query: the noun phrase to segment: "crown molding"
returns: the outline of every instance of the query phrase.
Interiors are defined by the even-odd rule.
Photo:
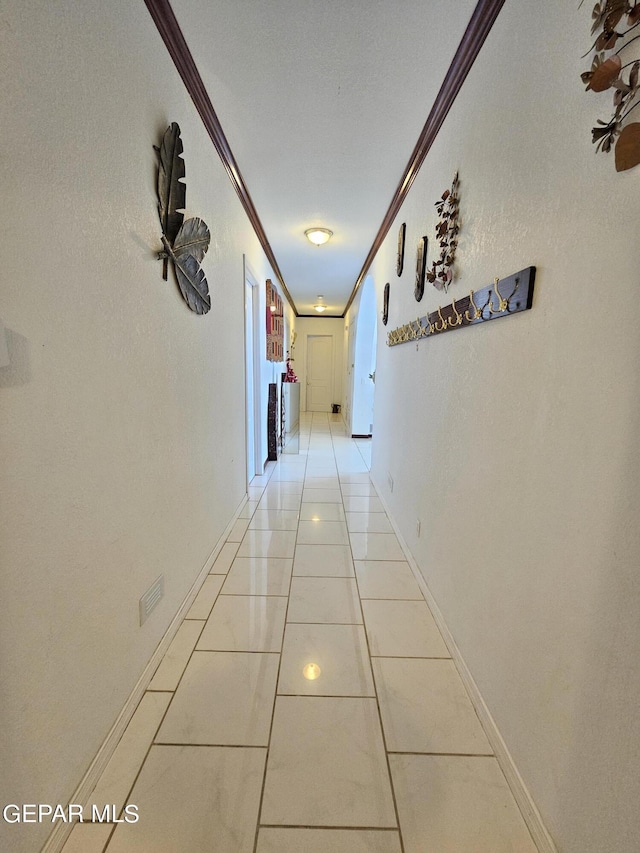
[[[286,298],[297,317],[298,311],[288,290],[276,259],[238,165],[213,107],[212,103],[172,8],[168,0],[144,0],[146,6],[196,108],[240,200]]]
[[[488,35],[503,5],[506,0],[479,0],[449,68],[418,140],[361,270],[342,315],[345,316],[375,257],[390,229],[461,87]]]

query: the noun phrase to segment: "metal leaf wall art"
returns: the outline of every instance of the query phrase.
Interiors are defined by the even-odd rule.
[[[210,241],[210,232],[204,221],[196,217],[185,221],[183,212],[186,205],[185,165],[183,157],[183,147],[178,124],[174,122],[166,130],[160,148],[154,146],[159,158],[157,191],[158,195],[158,210],[162,232],[163,251],[158,253],[158,258],[163,260],[163,279],[167,280],[168,259],[172,260],[178,285],[189,308],[198,314],[205,314],[212,308],[206,277],[200,265],[208,249]]]
[[[640,92],[640,62],[637,50],[640,33],[630,34],[640,26],[640,0],[598,0],[592,11],[592,36],[596,37],[589,52],[595,50],[590,69],[580,76],[588,91],[599,92],[613,90],[613,113],[609,121],[598,119],[597,124],[592,130],[592,140],[596,145],[596,151],[610,152],[613,147],[615,154],[615,167],[618,172],[629,170],[640,163],[640,122],[627,122],[627,117],[640,103],[638,96]],[[636,48],[628,49],[634,42]]]
[[[432,262],[432,268],[426,274],[428,281],[433,284],[436,289],[447,292],[454,276],[453,268],[458,242],[458,234],[460,229],[459,212],[459,177],[457,171],[454,176],[450,190],[446,190],[435,204],[440,219],[436,228],[436,235],[440,248],[440,256]]]

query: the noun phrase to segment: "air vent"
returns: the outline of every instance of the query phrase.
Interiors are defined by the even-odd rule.
[[[160,576],[145,593],[141,598],[139,602],[140,626],[142,626],[164,595],[164,576]]]

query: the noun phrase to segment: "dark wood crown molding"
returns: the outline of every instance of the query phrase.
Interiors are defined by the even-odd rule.
[[[453,59],[399,184],[357,279],[342,316],[345,316],[374,259],[390,229],[460,89],[506,0],[479,0]]]
[[[171,6],[168,0],[145,0],[146,5],[171,57],[200,116],[237,194],[244,208],[284,294],[297,317],[299,313],[287,288],[272,249],[239,168],[220,123],[203,82]]]

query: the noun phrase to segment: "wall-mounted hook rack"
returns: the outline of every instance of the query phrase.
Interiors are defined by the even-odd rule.
[[[388,332],[388,346],[393,346],[426,337],[432,337],[455,329],[478,324],[528,310],[532,307],[532,302],[536,267],[529,267],[505,278],[495,278],[493,284],[477,291],[471,290],[469,294],[423,317]]]

